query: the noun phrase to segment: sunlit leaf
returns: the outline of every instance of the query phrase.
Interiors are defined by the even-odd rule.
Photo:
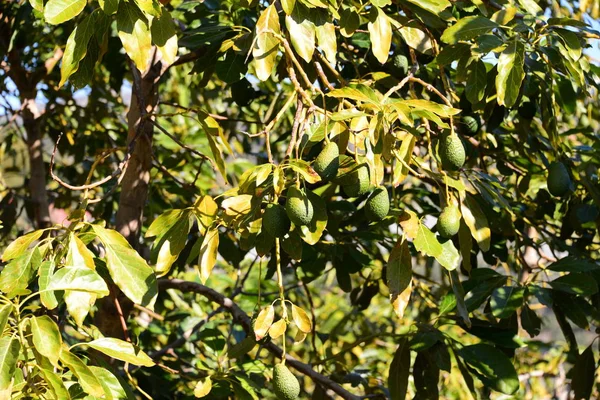
[[[297,305],[292,304],[292,317],[294,322],[301,331],[305,333],[310,333],[312,330],[312,322],[310,318],[306,312],[302,308],[295,306]]]
[[[208,229],[201,245],[198,262],[200,279],[203,284],[207,281],[215,265],[216,265],[219,242],[219,236],[218,227],[214,227]]]
[[[255,336],[257,341],[261,340],[267,333],[273,323],[274,317],[274,306],[270,305],[262,309],[254,323],[254,330]]]

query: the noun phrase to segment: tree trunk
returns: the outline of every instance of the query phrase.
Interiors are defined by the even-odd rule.
[[[157,86],[161,75],[162,62],[158,62],[141,78],[139,94],[135,84],[133,87],[129,111],[127,116],[128,122],[128,146],[135,139],[134,147],[128,163],[127,168],[121,184],[121,191],[116,219],[116,228],[135,249],[139,248],[139,237],[141,230],[144,209],[147,198],[152,160],[152,147],[153,125],[143,121],[139,104],[141,99],[147,113],[152,113],[158,102]],[[96,325],[105,336],[124,338],[124,333],[119,314],[112,293],[116,295],[123,314],[122,318],[127,319],[134,305],[113,283],[111,294],[98,302],[99,309],[95,319]],[[138,129],[142,130],[138,136]]]
[[[42,140],[42,136],[39,117],[39,111],[35,102],[35,98],[27,97],[22,99],[24,105],[22,114],[23,124],[27,134],[27,144],[29,156],[30,170],[29,188],[33,212],[33,218],[38,229],[47,227],[51,224],[50,220],[49,207],[46,188],[46,183],[47,173],[43,158]]]

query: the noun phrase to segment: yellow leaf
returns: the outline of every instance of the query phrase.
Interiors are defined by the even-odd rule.
[[[310,333],[312,330],[312,324],[311,320],[308,315],[303,309],[292,304],[292,316],[295,323],[302,332],[306,333]]]
[[[379,7],[374,7],[371,12],[372,17],[372,21],[368,23],[368,30],[369,30],[373,53],[379,62],[383,64],[387,61],[391,45],[392,33],[391,24],[386,14]]]
[[[72,233],[70,234],[68,250],[66,261],[66,265],[73,266],[82,267],[86,267],[95,270],[95,265],[93,260],[94,256],[93,254],[86,246],[75,234]]]
[[[199,259],[200,279],[203,284],[207,281],[216,263],[219,240],[218,230],[216,226],[207,231],[200,249]]]
[[[274,323],[269,330],[269,335],[274,339],[278,338],[279,337],[285,333],[287,326],[287,325],[284,319],[280,319],[280,320]]]
[[[273,323],[274,317],[274,306],[270,305],[263,309],[259,314],[254,324],[254,329],[255,337],[257,341],[261,340],[267,333]]]
[[[280,34],[280,26],[276,8],[274,3],[263,11],[256,25],[257,34],[252,52],[254,58],[256,75],[260,81],[266,81],[270,76],[276,61],[279,45],[279,41],[272,33]]]
[[[294,344],[299,344],[303,342],[306,339],[307,335],[306,333],[300,330],[298,330],[294,340]]]
[[[213,222],[217,214],[218,206],[211,196],[206,195],[198,198],[194,205],[194,212],[197,218],[198,222],[199,229],[201,234],[204,235],[206,231]]]
[[[221,205],[224,210],[226,215],[230,217],[235,218],[242,216],[248,213],[251,209],[251,203],[253,196],[248,194],[244,194],[233,197],[231,197],[223,201]]]
[[[136,6],[131,3],[122,1],[117,14],[117,29],[119,37],[127,54],[135,64],[138,69],[143,73],[148,69],[152,56],[151,48],[152,48],[150,28],[146,17]]]
[[[419,220],[416,214],[409,210],[405,210],[403,214],[399,218],[399,225],[401,226],[404,233],[407,238],[412,240],[416,238],[419,228]]]
[[[491,241],[491,230],[490,230],[487,218],[474,197],[465,193],[465,195],[461,197],[461,210],[462,216],[471,233],[472,237],[476,240],[481,250],[485,252],[489,250]]]
[[[212,382],[210,377],[206,377],[203,381],[198,381],[194,389],[194,395],[196,398],[200,398],[205,396],[209,394],[212,388]]]

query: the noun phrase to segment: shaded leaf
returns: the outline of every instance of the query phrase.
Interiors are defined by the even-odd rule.
[[[550,286],[555,289],[561,291],[578,295],[587,296],[592,295],[598,292],[598,286],[595,280],[588,275],[583,273],[572,273],[560,277],[550,282]]]
[[[412,291],[412,267],[410,251],[406,240],[396,242],[396,244],[390,254],[387,266],[386,278],[390,293],[390,299],[395,312],[399,318],[403,318],[405,310],[409,302]]]
[[[595,380],[596,363],[592,347],[594,344],[590,344],[577,358],[571,372],[572,379],[571,386],[574,393],[574,399],[589,399],[591,395],[594,386]]]
[[[389,368],[388,380],[388,384],[391,400],[405,400],[407,392],[410,369],[411,358],[410,357],[410,348],[406,338],[399,339],[398,347]]]
[[[519,381],[517,373],[509,358],[501,351],[492,346],[481,343],[473,345],[466,346],[458,350],[457,353],[471,367],[482,382],[486,385],[495,390],[508,395],[514,394],[519,388]]]
[[[508,286],[504,286],[493,290],[490,301],[490,305],[492,310],[492,314],[497,318],[508,318],[522,306],[523,303],[524,287]]]

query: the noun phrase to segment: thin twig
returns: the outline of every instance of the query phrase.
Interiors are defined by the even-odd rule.
[[[297,139],[297,135],[300,122],[303,108],[303,104],[300,98],[297,101],[297,108],[292,129],[290,141],[287,149],[285,154],[285,158],[288,158],[291,154],[294,148]]]

